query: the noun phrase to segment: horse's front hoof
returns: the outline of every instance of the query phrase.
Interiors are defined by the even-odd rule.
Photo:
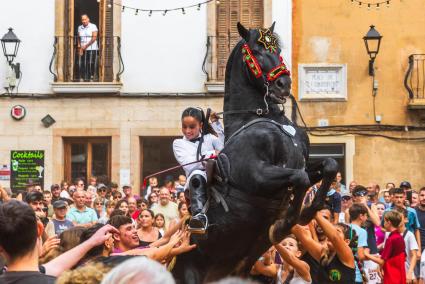
[[[300,215],[299,221],[298,223],[302,226],[308,225],[314,217],[317,211],[313,206],[310,206],[303,209]]]

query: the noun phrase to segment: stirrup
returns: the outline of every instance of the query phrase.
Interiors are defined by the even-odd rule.
[[[205,234],[207,230],[208,226],[208,219],[206,215],[207,214],[202,213],[198,213],[198,214],[194,216],[189,220],[189,224],[188,229],[191,233],[196,234]],[[198,216],[202,217],[205,221],[205,223],[203,227],[196,227],[194,228],[190,227],[190,222],[194,219],[192,218],[196,217]]]

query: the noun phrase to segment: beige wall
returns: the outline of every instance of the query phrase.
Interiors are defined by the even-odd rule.
[[[416,116],[407,111],[408,94],[403,85],[404,76],[407,70],[408,56],[413,53],[425,53],[425,30],[421,27],[425,26],[425,19],[422,12],[425,8],[425,2],[420,0],[400,1],[392,1],[390,8],[383,7],[378,11],[365,8],[360,9],[348,1],[308,0],[294,0],[293,19],[293,31],[294,93],[297,94],[297,63],[342,63],[348,65],[348,102],[302,103],[303,113],[310,124],[317,124],[316,118],[328,116],[331,124],[361,124],[374,123],[372,107],[371,78],[368,74],[368,62],[369,58],[362,38],[369,29],[369,25],[374,24],[383,37],[380,51],[376,60],[376,75],[379,85],[378,95],[376,99],[377,113],[383,116],[382,124],[409,124],[417,122]]]
[[[425,53],[425,20],[423,13],[425,2],[420,0],[402,1],[392,1],[389,8],[383,7],[378,11],[374,9],[369,10],[365,7],[360,9],[348,1],[308,0],[293,0],[293,89],[296,96],[298,91],[297,66],[303,63],[330,63],[347,64],[348,98],[346,102],[323,101],[319,102],[300,102],[301,111],[309,126],[317,126],[318,120],[324,118],[329,120],[329,125],[374,124],[372,104],[371,78],[368,74],[368,55],[362,38],[369,29],[369,25],[374,24],[383,37],[380,51],[375,63],[379,87],[376,103],[377,114],[382,115],[382,124],[401,125],[424,125],[420,118],[425,114],[423,110],[414,112],[407,110],[408,94],[403,84],[408,62],[408,56],[413,53]],[[356,136],[352,175],[354,179],[363,184],[373,181],[379,182],[382,186],[389,181],[397,183],[405,179],[410,180],[416,188],[425,185],[425,142],[398,142],[382,138]],[[396,136],[402,133],[392,132],[387,134]],[[328,137],[328,141],[337,140],[337,137]],[[425,131],[416,135],[425,137]],[[414,135],[408,133],[404,136]]]
[[[85,98],[15,99],[3,99],[0,108],[0,164],[10,164],[10,150],[45,150],[45,186],[59,182],[63,179],[64,169],[63,144],[62,137],[71,137],[110,136],[112,140],[112,180],[119,182],[119,169],[130,169],[132,183],[136,190],[140,184],[140,136],[171,136],[180,135],[180,117],[182,110],[189,106],[210,107],[215,110],[222,110],[222,98],[218,97],[174,98],[158,98],[93,97]],[[27,111],[26,117],[20,121],[14,121],[10,115],[11,106],[18,104],[23,105]],[[45,128],[40,121],[48,113],[57,121],[51,128]],[[9,182],[2,182],[4,186],[9,186]]]

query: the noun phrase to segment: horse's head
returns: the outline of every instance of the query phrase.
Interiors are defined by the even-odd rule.
[[[245,42],[242,46],[242,51],[245,71],[250,81],[255,87],[263,92],[268,89],[270,97],[274,103],[281,103],[285,102],[285,97],[290,95],[291,84],[290,73],[286,67],[280,54],[281,50],[277,35],[273,33],[274,27],[274,22],[269,29],[247,29],[241,24],[237,23],[238,32]]]

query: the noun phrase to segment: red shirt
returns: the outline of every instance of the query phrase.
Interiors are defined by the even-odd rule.
[[[381,258],[385,261],[383,268],[384,275],[383,280],[383,284],[397,284],[406,283],[405,258],[406,258],[405,251],[405,244],[403,238],[397,230],[392,231],[387,239],[383,250],[381,254]]]

